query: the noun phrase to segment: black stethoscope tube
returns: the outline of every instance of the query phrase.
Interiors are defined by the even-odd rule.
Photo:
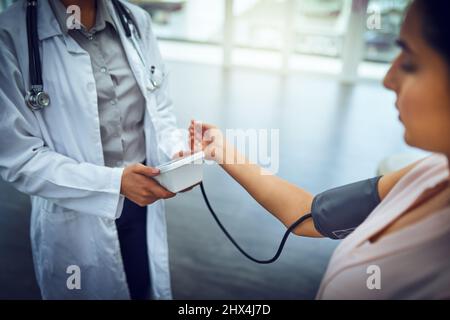
[[[250,255],[244,250],[242,249],[232,236],[231,236],[218,218],[210,203],[205,191],[204,186],[202,181],[200,187],[204,200],[211,214],[218,225],[225,235],[232,243],[245,257],[254,262],[261,264],[269,264],[275,262],[279,258],[281,254],[287,239],[294,229],[307,219],[312,218],[310,213],[302,216],[287,229],[283,237],[276,253],[273,257],[267,260],[260,260],[255,258]]]
[[[41,69],[39,47],[38,37],[37,30],[37,3],[30,0],[27,4],[27,35],[28,43],[29,65],[30,81],[32,86],[42,85]]]

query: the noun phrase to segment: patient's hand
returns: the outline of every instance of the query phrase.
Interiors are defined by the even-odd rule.
[[[192,154],[193,153],[189,150],[181,150],[179,151],[172,156],[172,160],[176,159],[180,159],[188,156]]]
[[[195,120],[191,120],[191,123],[189,129],[190,147],[193,153],[201,151],[204,151],[206,160],[213,160],[221,164],[225,157],[224,155],[226,142],[220,129],[213,125],[200,122],[196,122]]]

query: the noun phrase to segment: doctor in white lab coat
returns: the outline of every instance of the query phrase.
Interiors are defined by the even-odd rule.
[[[18,190],[31,195],[32,207],[31,238],[36,277],[44,299],[126,299],[130,297],[127,286],[115,222],[121,214],[124,198],[120,191],[124,167],[105,167],[100,132],[96,90],[89,55],[70,37],[62,33],[47,0],[40,0],[38,7],[38,29],[44,88],[51,98],[51,105],[42,111],[33,111],[27,107],[24,98],[30,86],[26,26],[26,1],[18,1],[0,15],[0,172],[1,178],[13,184]],[[143,65],[134,47],[125,34],[111,3],[107,1],[109,10],[119,30],[120,38],[130,65],[139,87],[145,98],[145,114],[144,123],[147,166],[153,167],[169,159],[181,150],[187,150],[171,110],[172,105],[167,93],[167,75],[158,90],[151,90],[148,66],[154,65],[166,74],[151,27],[150,16],[137,6],[124,2],[131,12],[142,35],[138,41],[147,63]],[[164,202],[158,199],[147,206],[147,242],[151,283],[151,296],[155,299],[170,299],[171,295]],[[80,288],[68,286],[69,278],[78,267],[80,272]]]

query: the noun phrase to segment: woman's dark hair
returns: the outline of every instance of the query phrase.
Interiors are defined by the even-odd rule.
[[[442,55],[450,66],[450,0],[415,0],[416,4],[418,5],[419,13],[423,18],[423,29],[424,37],[431,47],[432,47]]]

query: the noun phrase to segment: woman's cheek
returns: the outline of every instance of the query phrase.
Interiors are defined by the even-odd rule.
[[[422,124],[426,123],[426,102],[424,98],[427,94],[422,94],[423,87],[417,86],[403,87],[405,88],[398,100],[398,106],[401,120],[405,128],[405,139],[408,144],[416,146],[421,142],[419,140],[423,132]]]

